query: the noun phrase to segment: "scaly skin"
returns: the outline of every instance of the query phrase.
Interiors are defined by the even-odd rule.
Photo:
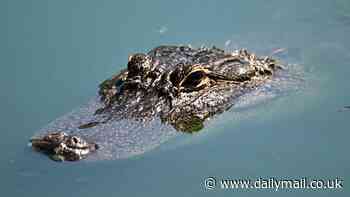
[[[200,130],[203,126],[203,122],[209,117],[223,112],[232,106],[237,98],[261,85],[271,78],[276,70],[280,68],[276,61],[267,57],[259,57],[243,49],[230,54],[218,48],[202,48],[196,49],[185,46],[160,46],[145,54],[138,53],[131,56],[126,69],[100,84],[99,94],[104,107],[97,110],[94,114],[105,115],[106,119],[100,122],[88,122],[80,126],[79,129],[85,129],[109,122],[124,119],[132,119],[142,121],[147,121],[159,116],[165,124],[170,124],[179,131],[192,132]],[[53,154],[70,161],[82,159],[90,152],[67,150],[61,151],[55,149],[65,143],[53,143],[46,140],[38,140],[31,144],[42,149],[54,149]],[[96,146],[90,145],[91,152],[96,151]],[[81,138],[81,142],[88,144]]]

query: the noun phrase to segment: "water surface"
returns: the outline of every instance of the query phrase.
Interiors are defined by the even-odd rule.
[[[344,105],[350,105],[349,93],[350,53],[350,2],[345,0],[293,1],[270,0],[266,1],[251,0],[247,1],[136,1],[120,2],[108,0],[102,1],[52,1],[2,0],[0,4],[0,49],[1,125],[0,151],[1,155],[1,191],[4,196],[135,196],[231,196],[238,191],[206,191],[203,186],[203,179],[209,176],[231,178],[261,177],[292,178],[304,177],[329,178],[341,177],[345,182],[344,189],[312,191],[302,193],[298,190],[276,192],[250,190],[246,192],[239,190],[241,196],[296,196],[349,196],[348,182],[349,176],[349,123],[350,111],[338,112]],[[241,113],[233,110],[218,117],[206,128],[196,135],[186,135],[168,141],[157,148],[142,155],[122,160],[104,160],[92,162],[62,163],[52,162],[42,155],[34,153],[26,146],[28,139],[49,122],[86,102],[95,95],[98,83],[125,67],[129,53],[144,52],[160,44],[189,44],[193,46],[212,45],[229,49],[245,47],[259,54],[267,55],[282,47],[288,51],[279,55],[282,61],[302,66],[308,88],[295,94],[267,101]]]

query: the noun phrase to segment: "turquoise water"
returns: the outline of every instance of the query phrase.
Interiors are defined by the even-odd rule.
[[[350,111],[339,112],[338,109],[350,104],[349,94],[350,52],[350,2],[345,0],[287,1],[270,0],[266,1],[251,0],[247,1],[130,1],[122,3],[115,1],[39,1],[2,0],[0,4],[0,50],[1,124],[0,153],[1,193],[5,196],[205,196],[221,195],[264,196],[349,196],[348,182],[349,178],[349,123]],[[89,100],[96,92],[98,83],[120,70],[126,62],[129,53],[144,52],[160,44],[189,44],[193,46],[214,45],[224,48],[244,47],[261,54],[268,54],[278,48],[287,48],[287,53],[281,55],[282,60],[292,64],[302,65],[305,75],[306,88],[292,95],[269,101],[243,113],[228,112],[215,119],[210,125],[197,135],[188,135],[170,140],[156,149],[139,156],[121,160],[68,163],[56,163],[39,154],[33,153],[27,145],[28,139],[47,123]],[[270,190],[205,190],[203,180],[210,176],[221,178],[295,178],[306,177],[324,179],[339,177],[344,180],[344,188],[336,190],[319,190],[303,193],[299,190],[284,190],[277,192]]]

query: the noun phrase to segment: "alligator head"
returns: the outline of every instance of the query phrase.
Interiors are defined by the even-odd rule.
[[[188,132],[192,132],[200,130],[203,126],[203,121],[209,117],[222,112],[230,108],[234,103],[235,99],[260,85],[272,76],[275,70],[279,67],[275,60],[267,57],[261,58],[244,50],[237,51],[236,53],[227,53],[216,48],[193,52],[183,52],[188,56],[181,56],[179,52],[164,55],[164,49],[160,47],[155,49],[148,54],[135,54],[129,58],[128,68],[117,75],[101,84],[99,93],[106,107],[98,111],[102,113],[118,114],[126,118],[142,119],[143,120],[158,116],[165,122],[172,125],[178,130]],[[171,58],[175,59],[179,59],[179,61],[172,61]],[[180,60],[188,58],[186,62]],[[171,57],[163,57],[167,55]]]
[[[100,84],[99,94],[104,107],[97,110],[94,115],[108,117],[103,121],[98,122],[94,121],[81,125],[76,129],[85,129],[121,119],[130,119],[142,121],[147,121],[158,117],[166,124],[171,124],[176,130],[187,132],[195,132],[203,128],[203,123],[207,118],[225,111],[235,103],[235,99],[257,87],[271,78],[275,70],[279,67],[274,59],[266,57],[259,57],[244,50],[240,50],[234,53],[227,53],[217,48],[207,49],[194,49],[187,47],[163,46],[154,49],[147,54],[136,54],[129,57],[127,68],[116,75]],[[72,161],[81,159],[97,149],[97,145],[86,141],[76,136],[69,136],[64,133],[51,133],[39,139],[32,139],[32,147],[44,151],[59,158]]]

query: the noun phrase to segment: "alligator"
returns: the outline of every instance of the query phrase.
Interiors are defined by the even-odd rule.
[[[245,49],[241,49],[233,52],[228,52],[215,47],[208,48],[204,47],[198,48],[193,48],[189,46],[159,46],[146,53],[137,53],[129,56],[126,68],[100,84],[98,92],[101,106],[95,110],[93,116],[100,117],[77,126],[76,130],[86,130],[123,119],[141,122],[148,122],[158,117],[163,124],[170,125],[178,131],[190,133],[197,132],[203,128],[203,122],[213,116],[221,113],[232,107],[238,98],[255,89],[273,78],[276,71],[283,69],[276,59],[269,57],[259,57]],[[80,136],[73,134],[69,134],[64,131],[51,131],[43,136],[35,137],[30,140],[33,148],[45,153],[55,160],[75,161],[86,158],[90,154],[97,151],[99,147],[97,143],[89,141]]]

